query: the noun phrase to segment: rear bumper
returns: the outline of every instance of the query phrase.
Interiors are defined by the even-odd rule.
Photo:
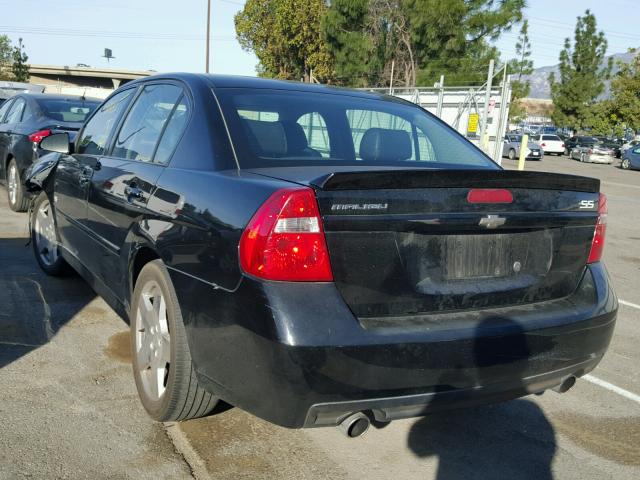
[[[595,367],[606,351],[612,335],[617,311],[617,302],[603,264],[594,264],[587,268],[580,286],[571,297],[538,304],[471,312],[463,312],[361,322],[352,315],[333,284],[297,284],[278,282],[263,283],[246,278],[235,292],[223,292],[177,272],[171,273],[181,305],[192,355],[198,376],[206,388],[226,401],[269,421],[287,427],[309,427],[337,425],[350,412],[366,410],[381,421],[422,415],[429,412],[505,400],[544,390],[558,385],[569,375],[581,376]]]

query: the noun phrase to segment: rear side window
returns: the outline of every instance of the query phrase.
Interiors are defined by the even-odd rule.
[[[38,104],[47,118],[63,122],[84,122],[100,103],[79,99],[39,99]]]
[[[238,157],[241,168],[318,165],[385,165],[412,168],[498,168],[488,157],[452,129],[418,107],[402,102],[349,95],[279,90],[239,88],[216,90]]]
[[[15,123],[19,123],[21,120],[25,105],[25,101],[21,98],[17,98],[14,102],[8,112],[6,119],[4,123],[12,124]]]
[[[106,101],[86,124],[78,141],[77,150],[77,154],[101,155],[105,153],[106,145],[111,132],[115,125],[120,115],[126,106],[132,95],[135,89],[131,88],[120,92],[116,94]]]
[[[153,160],[158,163],[166,165],[169,161],[186,127],[186,124],[189,117],[189,107],[187,99],[183,94],[180,101],[175,107],[168,121],[159,143],[155,154]]]
[[[5,101],[5,103],[0,106],[0,123],[6,123],[3,119],[5,116],[11,105],[11,101],[10,99]]]
[[[153,84],[145,86],[130,110],[120,130],[112,152],[112,156],[133,160],[148,162],[152,161],[156,146],[171,116],[182,93],[182,88],[173,85]],[[183,108],[182,114],[187,113]]]

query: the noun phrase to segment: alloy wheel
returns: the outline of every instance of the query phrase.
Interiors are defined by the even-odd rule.
[[[621,167],[624,169],[629,169],[630,165],[629,159],[623,159],[622,164],[621,162]]]
[[[42,202],[38,208],[35,217],[34,226],[36,250],[42,262],[46,265],[50,266],[54,264],[58,258],[58,245],[55,228],[55,222],[51,206],[48,199]]]
[[[17,196],[19,177],[17,169],[15,163],[11,162],[8,173],[8,183],[7,187],[8,189],[9,199],[12,205],[15,205],[17,200]]]
[[[158,401],[166,391],[169,374],[171,353],[171,339],[168,324],[166,302],[159,284],[152,280],[146,283],[141,291],[141,297],[138,302],[138,307],[134,318],[135,324],[135,352],[137,364],[145,393],[151,400]]]

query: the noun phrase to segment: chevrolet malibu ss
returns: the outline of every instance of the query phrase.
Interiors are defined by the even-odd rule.
[[[424,415],[430,412],[511,399],[551,389],[565,391],[599,363],[611,340],[618,306],[602,258],[608,209],[597,180],[567,175],[505,171],[447,125],[414,104],[379,94],[253,78],[175,74],[144,78],[117,89],[90,117],[72,143],[65,133],[48,136],[39,145],[50,152],[28,173],[27,188],[37,192],[30,221],[35,257],[44,271],[55,276],[72,267],[130,324],[134,378],[143,406],[156,421],[180,421],[207,415],[220,399],[276,424],[291,428],[339,426],[352,438],[363,433],[374,419],[380,422]]]

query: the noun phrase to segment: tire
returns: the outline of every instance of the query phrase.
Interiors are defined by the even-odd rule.
[[[14,211],[19,212],[27,211],[29,199],[24,189],[18,167],[14,158],[7,164],[6,177],[6,184],[9,207]]]
[[[508,153],[508,157],[510,160],[514,160],[515,158],[516,153],[514,149],[510,149]]]
[[[622,160],[621,164],[621,168],[627,170],[630,168],[630,163],[629,159],[626,158]]]
[[[135,284],[130,317],[132,361],[134,378],[141,402],[150,416],[158,421],[181,421],[205,416],[216,406],[218,399],[199,385],[193,366],[181,313],[176,294],[166,269],[160,260],[153,260],[143,267]]]
[[[55,215],[50,199],[46,192],[41,192],[35,200],[32,208],[30,220],[30,230],[31,242],[36,260],[43,271],[47,274],[53,276],[60,276],[69,273],[70,267],[62,257],[59,250],[59,240]]]

